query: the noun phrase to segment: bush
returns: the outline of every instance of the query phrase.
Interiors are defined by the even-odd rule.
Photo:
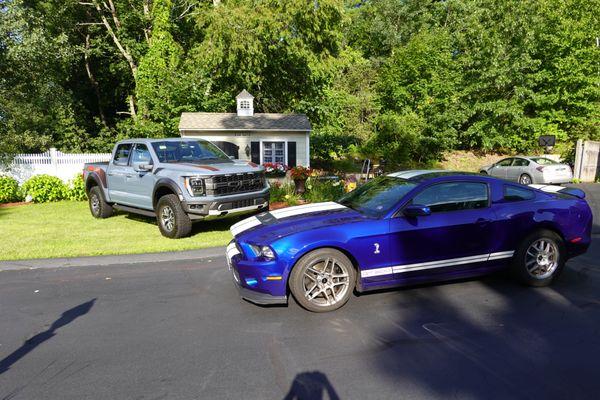
[[[83,201],[87,200],[87,197],[85,183],[81,174],[78,173],[73,179],[69,181],[67,199],[74,201]]]
[[[14,178],[6,176],[0,176],[0,203],[4,203],[15,202],[20,201],[22,198],[19,190],[18,183]]]
[[[335,201],[341,197],[344,193],[344,184],[339,180],[323,180],[310,177],[306,185],[307,191],[304,195],[305,199],[310,202],[318,202]]]
[[[288,201],[291,197],[295,196],[294,191],[294,184],[283,184],[276,182],[271,184],[270,195],[270,202],[281,202]]]
[[[35,175],[23,184],[22,191],[25,196],[31,196],[31,200],[34,202],[39,203],[51,202],[66,199],[68,195],[68,187],[57,177],[46,175]]]

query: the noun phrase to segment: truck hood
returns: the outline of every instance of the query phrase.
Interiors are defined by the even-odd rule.
[[[263,167],[247,161],[235,160],[234,162],[214,163],[201,164],[193,163],[160,163],[158,166],[159,169],[163,169],[188,173],[195,175],[213,175],[228,174],[252,172],[260,172],[264,170]]]
[[[362,214],[338,203],[332,202],[323,202],[291,207],[263,213],[243,220],[233,225],[230,229],[233,236],[237,239],[259,243],[268,243],[291,234],[324,227],[354,222],[363,221],[368,218]]]

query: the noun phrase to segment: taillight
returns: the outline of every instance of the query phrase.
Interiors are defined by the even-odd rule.
[[[539,166],[535,168],[537,169],[536,170],[540,172],[543,172],[544,167],[543,166]]]

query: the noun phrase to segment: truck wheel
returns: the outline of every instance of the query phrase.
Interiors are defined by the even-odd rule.
[[[289,283],[290,290],[297,302],[307,310],[315,312],[326,312],[335,310],[343,306],[349,299],[354,289],[356,278],[356,272],[352,263],[344,254],[337,250],[328,248],[323,248],[311,252],[303,256],[291,271]]]
[[[163,196],[159,199],[156,211],[159,229],[162,235],[169,238],[180,238],[188,236],[191,233],[192,223],[190,219],[183,209],[179,200],[176,195],[171,194]]]
[[[101,190],[98,186],[95,186],[90,189],[88,196],[89,207],[92,215],[96,218],[107,218],[113,215],[113,207],[109,204],[105,202]]]
[[[536,287],[547,286],[562,272],[566,261],[564,240],[554,232],[547,230],[540,230],[530,235],[522,241],[514,256],[512,268],[514,273],[521,282],[527,285]]]

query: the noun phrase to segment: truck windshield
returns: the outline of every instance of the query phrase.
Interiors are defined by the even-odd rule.
[[[207,141],[201,140],[188,140],[184,141],[169,141],[153,142],[152,145],[157,156],[160,162],[167,163],[176,163],[180,162],[195,163],[215,163],[232,162],[226,154],[215,145]]]
[[[380,218],[386,214],[411,190],[417,186],[417,182],[415,182],[400,178],[387,176],[383,176],[374,179],[352,191],[340,198],[337,202],[364,214],[373,217]]]

